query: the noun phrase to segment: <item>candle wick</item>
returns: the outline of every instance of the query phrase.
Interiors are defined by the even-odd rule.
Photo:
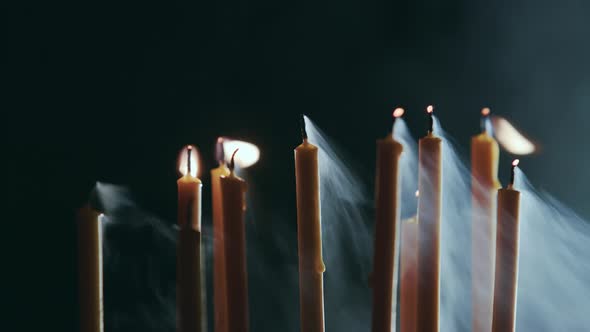
[[[308,136],[306,130],[304,115],[302,114],[301,113],[300,120],[300,125],[302,140],[305,141],[307,140]]]
[[[234,172],[235,164],[235,158],[237,151],[238,153],[239,148],[235,150],[232,155],[231,158],[229,166],[230,172],[232,173]]]
[[[516,165],[512,165],[511,167],[511,171],[509,187],[513,187],[515,178],[515,168],[517,167]]]
[[[429,112],[429,125],[428,134],[434,133],[433,132],[433,127],[434,123],[433,118],[433,113],[431,112]]]
[[[189,145],[187,148],[187,174],[190,175],[191,171],[191,158],[192,146]]]

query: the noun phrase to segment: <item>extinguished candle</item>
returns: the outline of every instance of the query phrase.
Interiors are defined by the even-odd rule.
[[[433,134],[433,107],[429,105],[427,109],[430,124],[428,134],[419,140],[419,168],[418,187],[420,195],[418,202],[418,236],[419,240],[418,257],[418,317],[417,332],[434,332],[439,331],[440,265],[440,234],[442,179],[442,140]]]
[[[418,289],[417,285],[418,271],[418,257],[417,253],[418,245],[418,227],[417,218],[414,217],[409,219],[402,221],[401,226],[400,265],[400,328],[401,332],[415,332],[417,327],[417,295]]]
[[[298,243],[300,302],[300,324],[302,332],[324,332],[324,313],[323,274],[325,269],[322,257],[321,223],[320,210],[320,183],[318,163],[318,147],[308,142],[304,121],[302,118],[302,133],[303,143],[295,149],[296,194],[297,198],[297,221]]]
[[[79,284],[80,332],[102,332],[104,327],[103,320],[103,294],[102,249],[102,227],[100,223],[100,214],[89,206],[87,205],[78,210],[77,218],[78,242]]]
[[[177,269],[177,331],[182,332],[206,332],[206,321],[204,300],[205,296],[204,288],[203,265],[201,242],[201,193],[202,183],[197,177],[197,160],[196,149],[189,145],[181,151],[179,162],[179,169],[183,176],[177,181],[178,191],[178,220]]]
[[[234,162],[235,156],[238,150],[235,150],[232,156],[229,169],[231,173],[227,176],[222,176],[220,180],[222,201],[222,213],[224,234],[225,256],[227,283],[227,314],[228,320],[226,324],[228,332],[247,332],[249,328],[248,297],[247,271],[246,256],[245,214],[246,204],[245,198],[246,188],[246,182],[242,179],[236,176],[234,172]]]
[[[394,285],[394,276],[397,272],[397,228],[399,217],[399,206],[398,193],[399,189],[398,172],[398,162],[404,147],[394,139],[392,133],[388,133],[385,138],[377,140],[376,193],[376,212],[375,235],[374,262],[372,280],[373,296],[372,319],[372,332],[392,332],[392,314],[395,310],[396,293],[397,285]],[[394,120],[404,114],[403,108],[398,108],[393,112]]]
[[[497,223],[494,292],[492,324],[492,332],[515,332],[515,327],[516,306],[518,273],[519,225],[519,214],[520,192],[513,188],[514,178],[514,173],[519,161],[517,159],[512,164],[510,184],[505,188],[499,189],[497,199]]]
[[[213,273],[214,299],[214,326],[216,332],[226,332],[228,319],[227,312],[227,284],[224,237],[222,201],[220,177],[227,176],[231,173],[225,163],[224,148],[224,139],[219,137],[216,146],[216,158],[219,162],[219,166],[211,170],[212,211],[213,217]]]
[[[498,143],[491,135],[490,129],[489,108],[483,108],[481,122],[482,132],[471,139],[472,204],[472,310],[473,319],[472,332],[489,332],[491,327],[493,297],[496,231],[496,200],[497,190],[500,186],[497,176],[499,153]]]

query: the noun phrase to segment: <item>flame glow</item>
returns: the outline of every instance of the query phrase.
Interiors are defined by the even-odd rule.
[[[190,175],[194,177],[198,176],[199,163],[198,162],[198,153],[197,149],[193,146],[187,145],[180,151],[178,159],[178,170],[183,176],[187,175],[188,171],[188,150],[191,149],[190,156]]]
[[[516,165],[517,167],[519,163],[519,159],[515,159],[512,163],[512,166],[516,167]]]
[[[509,152],[516,155],[527,155],[536,151],[536,145],[533,143],[518,131],[512,124],[502,117],[494,116],[492,120],[495,136],[502,147]]]
[[[415,195],[416,198],[420,197],[419,196],[419,190],[416,190]]]
[[[490,108],[486,107],[481,110],[481,115],[485,117],[486,116],[487,116],[491,113]]]
[[[427,105],[426,111],[427,109],[427,113],[432,114],[434,110],[434,109],[433,105],[429,105],[428,107]]]
[[[246,168],[251,166],[259,160],[260,156],[260,152],[259,148],[255,145],[251,143],[243,141],[226,138],[223,138],[223,149],[225,161],[228,163],[230,163],[232,155],[236,149],[240,149],[235,156],[235,164],[240,168]]]
[[[396,108],[393,112],[393,116],[394,118],[398,118],[402,116],[405,112],[406,111],[402,108],[398,108],[400,107]]]

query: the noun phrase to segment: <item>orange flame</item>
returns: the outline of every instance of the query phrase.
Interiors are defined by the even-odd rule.
[[[197,177],[198,173],[199,164],[198,159],[198,153],[197,148],[191,145],[187,145],[179,152],[178,163],[178,169],[181,174],[185,177],[189,172],[189,149],[190,151],[190,176]]]
[[[427,105],[426,111],[427,109],[427,113],[432,114],[434,112],[434,108],[433,105],[429,105],[428,107]]]
[[[481,115],[485,117],[486,116],[487,116],[491,113],[490,108],[486,107],[484,107],[483,109],[482,107],[481,114]]]
[[[514,167],[518,166],[519,162],[519,159],[515,159],[512,163],[513,168]]]
[[[394,118],[398,118],[402,116],[405,112],[406,111],[402,108],[399,107],[397,108],[393,111],[393,116]]]

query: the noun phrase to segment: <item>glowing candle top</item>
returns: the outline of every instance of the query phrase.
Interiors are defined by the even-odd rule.
[[[198,154],[196,148],[191,145],[187,145],[180,151],[178,161],[178,169],[180,173],[184,176],[188,176],[196,178],[198,177]]]
[[[235,165],[239,168],[246,168],[255,164],[260,159],[260,149],[252,143],[227,137],[218,137],[218,150],[222,150],[218,152],[218,161],[222,162],[223,161],[228,164],[231,162],[231,157],[233,152],[239,149],[240,153],[235,156]]]

